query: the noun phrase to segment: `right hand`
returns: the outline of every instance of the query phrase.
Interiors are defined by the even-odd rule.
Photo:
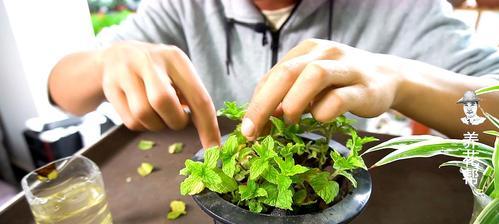
[[[99,54],[99,61],[102,66],[102,89],[105,97],[113,106],[128,128],[134,130],[148,130],[157,131],[168,127],[174,130],[183,129],[189,122],[189,115],[184,111],[188,108],[191,112],[193,122],[197,129],[202,144],[205,148],[220,144],[220,133],[218,126],[215,109],[210,96],[204,87],[193,66],[189,59],[181,50],[174,46],[143,43],[139,42],[121,42],[102,50]]]

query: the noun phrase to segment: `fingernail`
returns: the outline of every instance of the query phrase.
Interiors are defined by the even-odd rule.
[[[241,129],[242,134],[248,138],[248,139],[253,137],[254,136],[255,128],[254,123],[248,118],[244,118],[242,122]]]

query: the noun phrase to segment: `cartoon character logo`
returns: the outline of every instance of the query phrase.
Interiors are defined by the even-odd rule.
[[[465,116],[466,117],[461,118],[461,120],[464,124],[469,125],[479,125],[483,123],[486,119],[486,118],[478,116],[477,114],[478,104],[480,100],[476,95],[474,91],[466,91],[461,99],[456,102],[463,105],[463,108]]]

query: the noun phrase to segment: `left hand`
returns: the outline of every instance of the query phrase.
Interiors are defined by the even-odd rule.
[[[364,117],[373,117],[379,115],[394,106],[400,99],[398,92],[403,82],[403,77],[397,70],[399,60],[393,56],[376,54],[331,41],[314,39],[310,39],[302,42],[286,54],[281,61],[270,70],[259,82],[253,96],[242,124],[242,132],[250,140],[254,140],[260,133],[273,113],[282,109],[284,119],[289,123],[296,123],[304,112],[310,111],[315,119],[322,122],[334,120],[338,116],[346,112],[350,112],[356,115]]]

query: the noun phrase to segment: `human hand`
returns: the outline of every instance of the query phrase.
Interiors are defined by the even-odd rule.
[[[398,91],[404,78],[397,71],[396,61],[394,56],[375,54],[331,41],[314,39],[310,39],[303,42],[288,52],[279,63],[272,68],[260,81],[256,88],[242,124],[242,132],[248,139],[253,140],[259,135],[271,115],[276,111],[281,111],[287,123],[296,123],[304,112],[309,111],[316,120],[324,122],[332,120],[343,113],[348,112],[364,117],[374,117],[386,111],[399,101]]]
[[[193,122],[197,129],[202,144],[205,148],[220,144],[220,136],[215,109],[210,96],[204,87],[188,57],[179,49],[173,46],[150,44],[138,42],[121,42],[113,45],[101,51],[98,58],[102,68],[102,90],[105,97],[110,102],[121,117],[125,125],[131,130],[148,130],[157,131],[168,127],[174,130],[182,129],[188,124],[189,116],[184,110],[190,109]]]

